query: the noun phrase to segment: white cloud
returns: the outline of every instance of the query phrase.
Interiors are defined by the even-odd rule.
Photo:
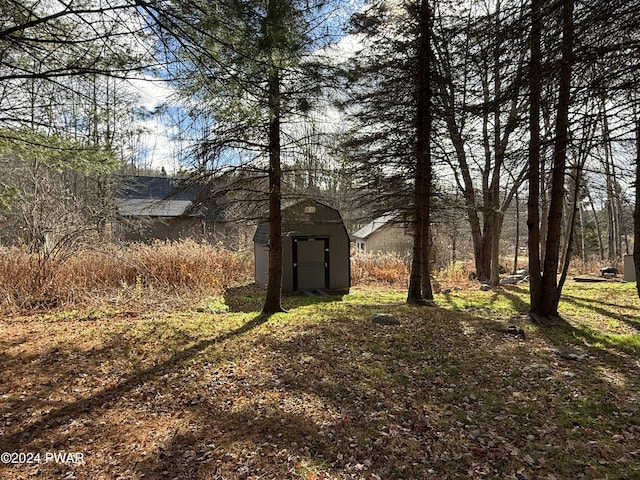
[[[138,155],[142,167],[160,170],[163,168],[170,173],[180,169],[179,158],[180,141],[175,140],[180,132],[175,126],[168,125],[159,110],[172,103],[176,92],[166,81],[147,75],[137,79],[127,80],[128,87],[136,98],[135,104],[149,114],[136,120],[137,128],[145,133],[141,135]]]
[[[153,76],[145,75],[140,78],[128,80],[129,85],[138,98],[140,106],[151,112],[171,100],[176,91],[166,81]]]

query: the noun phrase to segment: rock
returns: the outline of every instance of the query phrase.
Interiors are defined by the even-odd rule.
[[[491,286],[488,284],[481,284],[480,286],[480,290],[483,291],[489,291],[491,290]]]
[[[506,333],[522,338],[525,338],[525,333],[523,329],[518,327],[515,325],[509,325],[505,330]]]
[[[524,279],[524,276],[520,275],[510,275],[510,276],[503,278],[500,283],[502,285],[514,285],[518,283]]]
[[[371,321],[376,324],[383,325],[398,325],[401,323],[399,319],[397,319],[394,315],[385,313],[374,313],[371,317]]]
[[[535,363],[523,368],[523,372],[526,374],[532,374],[540,376],[546,376],[551,375],[552,371],[548,365]]]
[[[588,354],[580,350],[568,347],[553,347],[549,349],[549,350],[555,353],[561,357],[568,360],[577,361],[581,361],[590,358]]]

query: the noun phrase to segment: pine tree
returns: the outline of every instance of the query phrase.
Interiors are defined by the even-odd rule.
[[[373,201],[377,206],[374,214],[393,213],[410,220],[413,228],[413,249],[407,302],[421,304],[432,302],[430,254],[430,220],[432,181],[431,139],[433,134],[432,109],[432,5],[426,0],[402,3],[390,0],[370,2],[363,11],[353,17],[353,33],[360,38],[364,47],[354,55],[347,76],[350,83],[350,94],[345,101],[351,124],[345,147],[350,153],[359,184],[366,201]]]
[[[227,177],[227,190],[249,190],[260,193],[253,201],[268,205],[269,235],[269,277],[263,313],[270,314],[285,310],[281,305],[282,275],[282,157],[287,145],[282,141],[286,123],[307,112],[312,97],[318,90],[318,72],[323,67],[310,55],[329,40],[324,23],[329,6],[322,1],[312,2],[297,0],[231,0],[213,3],[204,1],[175,2],[171,8],[152,13],[165,33],[161,49],[169,68],[169,73],[181,89],[183,99],[190,107],[189,113],[194,117],[208,117],[210,121],[198,146],[199,174],[204,177]]]

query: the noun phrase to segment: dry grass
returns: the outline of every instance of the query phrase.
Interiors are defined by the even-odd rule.
[[[352,284],[356,286],[379,285],[391,286],[401,288],[406,288],[408,284],[410,259],[391,253],[364,254],[358,253],[352,257],[351,269],[352,273]],[[458,261],[434,272],[435,285],[442,287],[451,287],[456,286],[465,288],[469,286],[470,273],[474,271],[473,262],[465,261]]]
[[[3,249],[0,253],[0,310],[6,312],[39,309],[84,307],[97,308],[107,303],[123,304],[128,303],[144,304],[148,300],[156,301],[167,296],[177,299],[186,297],[216,295],[222,293],[226,287],[246,282],[252,276],[252,260],[249,254],[230,252],[215,246],[188,241],[177,243],[155,243],[151,245],[136,244],[128,247],[106,245],[81,251],[63,261],[52,259],[46,260],[18,248]]]
[[[409,274],[409,260],[396,254],[391,253],[377,254],[368,254],[358,253],[352,257],[351,263],[352,285],[385,285],[402,287],[407,285]]]
[[[87,248],[63,259],[44,259],[19,248],[0,248],[0,313],[22,313],[35,310],[66,309],[103,309],[111,306],[120,309],[125,305],[133,309],[163,306],[174,308],[209,297],[221,295],[226,289],[249,282],[253,277],[253,260],[250,252],[231,252],[215,246],[188,241],[174,243],[134,244],[127,247],[109,244]],[[409,259],[395,254],[358,254],[351,259],[352,286],[378,285],[406,289],[409,276]],[[434,272],[436,284],[441,288],[473,288],[477,285],[468,279],[474,270],[473,261],[458,261]],[[571,268],[571,274],[598,273],[604,263],[574,261]],[[503,264],[510,270],[513,264],[503,257]],[[520,268],[526,268],[526,258],[519,260]]]

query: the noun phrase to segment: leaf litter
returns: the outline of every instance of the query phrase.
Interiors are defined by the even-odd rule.
[[[278,315],[243,330],[254,314],[189,311],[106,318],[52,320],[33,317],[0,321],[2,370],[0,374],[0,448],[7,452],[82,452],[84,462],[0,465],[2,479],[368,479],[547,479],[636,478],[640,477],[639,369],[638,353],[582,344],[570,345],[589,355],[575,359],[557,354],[559,336],[532,325],[523,325],[527,336],[511,335],[493,321],[439,308],[418,307],[387,301],[381,307],[374,292],[357,292],[357,301],[335,297],[320,303],[299,299],[288,315]],[[370,316],[382,308],[402,321],[393,325],[372,324]]]

